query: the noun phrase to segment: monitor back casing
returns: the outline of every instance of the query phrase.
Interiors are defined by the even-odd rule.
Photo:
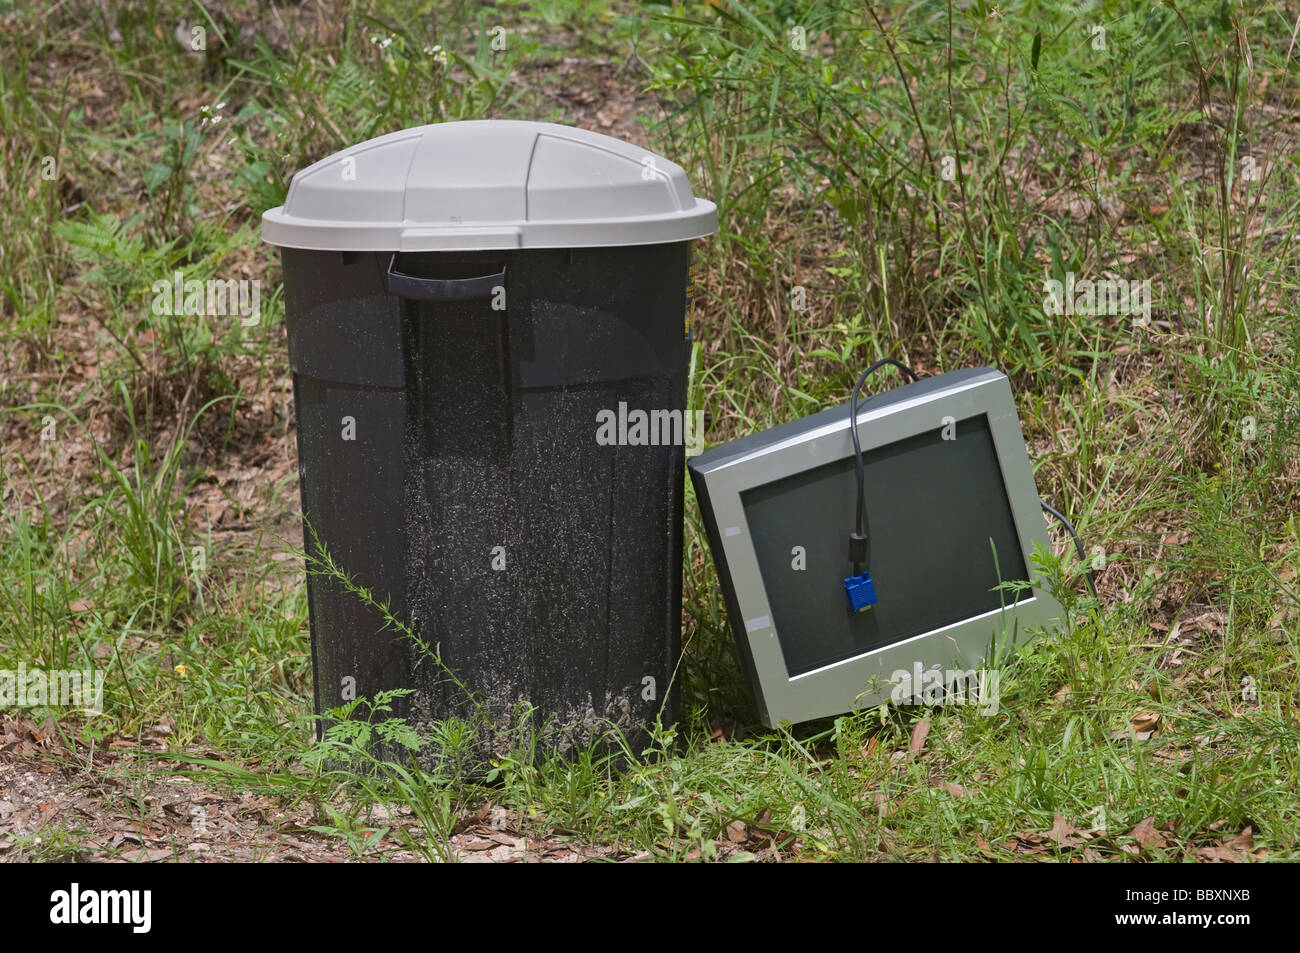
[[[845,405],[724,444],[688,461],[736,642],[764,724],[797,723],[876,705],[892,697],[895,672],[939,669],[968,671],[988,664],[992,650],[1059,626],[1061,608],[1029,570],[1032,588],[1022,593],[1004,592],[995,608],[810,668],[808,662],[788,657],[782,647],[818,634],[778,632],[773,604],[776,600],[763,580],[794,569],[787,554],[783,565],[761,564],[745,501],[767,493],[767,507],[780,503],[778,481],[850,466],[854,452],[849,426],[849,406]],[[1019,551],[1000,562],[1032,567],[1033,544],[1050,545],[1009,382],[999,370],[982,368],[961,370],[920,380],[858,402],[859,440],[869,469],[873,453],[921,436],[974,424],[990,438],[1006,498],[988,501],[988,507],[1008,507]],[[842,486],[823,503],[836,508],[835,532],[811,527],[828,525],[825,512],[807,511],[808,547],[839,554],[838,586],[850,572],[847,537],[852,527],[852,495]],[[933,525],[902,537],[892,534],[894,554],[873,542],[872,574],[906,548],[909,564],[927,564],[945,541]],[[816,626],[840,618],[820,613],[850,613],[842,588],[828,587],[824,558],[815,585],[839,596],[819,595],[826,608],[786,618],[782,625]],[[934,558],[953,578],[908,579],[906,599],[931,598],[942,607],[946,585],[958,586],[952,562]],[[917,488],[901,485],[868,494],[867,509],[878,524],[893,495],[915,493]],[[967,479],[955,463],[927,477],[934,481]],[[881,590],[879,599],[904,598],[904,593]],[[806,574],[789,576],[792,585],[807,585]],[[798,505],[810,507],[810,493],[804,492]],[[852,482],[851,469],[837,480]],[[798,525],[799,512],[787,517]]]

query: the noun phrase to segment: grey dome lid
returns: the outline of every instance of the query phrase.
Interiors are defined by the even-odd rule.
[[[670,243],[703,237],[717,230],[715,203],[694,197],[684,170],[669,160],[626,142],[581,129],[549,123],[505,120],[478,120],[433,124],[388,134],[344,149],[295,174],[284,205],[264,212],[262,238],[272,245],[307,249],[351,251],[417,251],[584,247]]]

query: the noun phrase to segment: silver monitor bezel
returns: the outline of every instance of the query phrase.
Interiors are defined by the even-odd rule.
[[[791,677],[786,665],[742,504],[743,492],[853,455],[848,413],[801,433],[700,468],[715,523],[715,544],[722,547],[740,620],[732,620],[736,639],[746,639],[759,712],[766,724],[797,723],[879,704],[891,698],[893,672],[914,670],[915,664],[971,669],[987,664],[990,645],[1018,641],[1059,624],[1063,610],[1045,589],[1032,561],[1034,544],[1051,547],[1009,382],[1001,372],[990,369],[974,376],[962,375],[952,385],[892,400],[876,408],[858,406],[859,441],[864,452],[943,427],[948,416],[957,422],[984,414],[987,419],[1025,565],[1030,568],[1032,591],[1019,602]]]

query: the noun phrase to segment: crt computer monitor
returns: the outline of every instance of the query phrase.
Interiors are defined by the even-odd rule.
[[[1057,625],[1062,611],[1031,570],[1034,543],[1050,544],[1008,379],[987,367],[937,375],[858,401],[858,420],[871,551],[869,568],[878,601],[866,611],[851,610],[844,583],[852,573],[848,538],[855,525],[856,474],[848,404],[716,447],[688,462],[737,643],[763,721],[770,726],[839,714],[890,699],[897,672],[971,670],[988,662],[991,649]]]

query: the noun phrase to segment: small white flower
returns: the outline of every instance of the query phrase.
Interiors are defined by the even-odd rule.
[[[223,117],[218,113],[228,104],[224,101],[222,101],[210,106],[206,105],[201,107],[199,112],[202,119],[201,125],[215,125],[221,121]]]

